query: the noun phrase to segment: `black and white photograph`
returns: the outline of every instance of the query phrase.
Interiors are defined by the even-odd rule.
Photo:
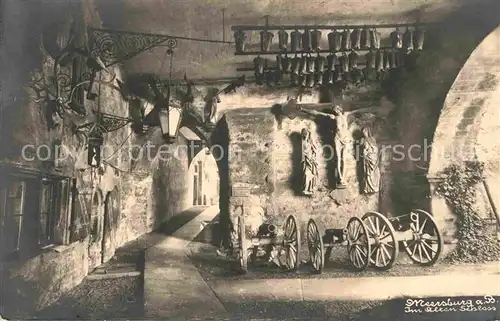
[[[0,0],[0,320],[189,320],[420,321],[500,321],[500,0]]]

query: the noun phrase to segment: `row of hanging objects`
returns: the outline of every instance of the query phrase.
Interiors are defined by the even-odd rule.
[[[381,33],[374,29],[365,28],[352,30],[347,29],[342,31],[333,30],[327,35],[329,50],[331,52],[355,50],[381,49]],[[313,51],[320,51],[320,41],[322,36],[322,32],[316,29],[312,30],[306,28],[303,33],[297,30],[291,31],[290,36],[286,30],[278,30],[278,45],[280,50],[284,52]],[[392,49],[403,49],[408,52],[415,50],[422,51],[423,47],[425,35],[424,30],[420,28],[413,30],[408,27],[404,33],[397,30],[390,33],[391,45]],[[275,35],[269,31],[264,30],[260,32],[260,46],[262,52],[269,52]],[[234,34],[237,52],[244,52],[247,36],[243,30],[237,30]]]
[[[327,56],[307,54],[297,55],[289,58],[287,54],[276,56],[276,64],[273,72],[269,72],[265,71],[265,60],[259,56],[254,59],[254,73],[257,84],[261,85],[265,82],[273,81],[277,84],[281,84],[284,75],[289,75],[292,85],[298,85],[306,87],[318,86],[327,83],[331,84],[335,82],[344,81],[356,83],[361,82],[364,74],[372,71],[380,73],[405,66],[407,60],[410,55],[406,51],[402,50],[389,49],[383,50],[370,50],[365,56],[365,68],[360,68],[359,63],[360,55],[355,51],[351,51],[349,54],[343,53],[339,55],[332,53]]]

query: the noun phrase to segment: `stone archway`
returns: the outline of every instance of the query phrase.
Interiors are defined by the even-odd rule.
[[[191,161],[188,172],[188,193],[190,202],[192,206],[211,205],[215,205],[219,203],[219,189],[220,181],[217,163],[215,159],[211,153],[209,148],[205,147],[197,153]]]
[[[478,45],[462,68],[448,93],[438,122],[433,141],[428,173],[428,177],[432,191],[440,180],[439,173],[454,163],[458,165],[471,160],[477,160],[485,163],[486,179],[492,181],[490,185],[495,187],[492,193],[500,206],[500,160],[498,156],[500,152],[500,92],[500,27],[498,27]],[[443,199],[433,193],[431,204],[432,211],[444,230],[445,235],[454,236],[455,232],[454,216],[451,212]],[[482,204],[486,206],[492,206],[489,204]]]

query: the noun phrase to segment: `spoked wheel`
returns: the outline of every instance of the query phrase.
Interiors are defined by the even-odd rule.
[[[243,216],[239,216],[238,221],[238,239],[239,247],[238,252],[240,267],[242,273],[246,273],[247,272],[248,262],[247,249],[247,245],[245,231],[245,223],[244,218]]]
[[[310,258],[313,268],[316,273],[322,273],[324,266],[324,257],[325,257],[323,240],[322,239],[322,233],[320,232],[318,226],[312,218],[308,221],[307,228],[307,239],[309,251]]]
[[[360,219],[356,217],[352,217],[349,221],[346,230],[347,246],[348,256],[352,266],[354,270],[361,271],[367,268],[370,262],[369,258],[369,254],[371,250],[370,242],[369,242],[367,229],[364,223]]]
[[[395,237],[395,231],[390,221],[383,215],[377,212],[367,212],[362,218],[367,228],[371,246],[370,259],[371,264],[373,264],[375,269],[382,270],[387,270],[391,268],[395,262],[398,254],[398,242]]]
[[[297,271],[299,266],[299,259],[298,259],[300,248],[300,235],[296,218],[291,214],[287,219],[285,224],[284,231],[284,243],[286,258],[286,266],[287,270],[292,271]]]
[[[443,247],[443,243],[440,232],[434,219],[431,214],[425,211],[417,209],[412,211],[410,215],[410,229],[413,234],[413,239],[409,241],[403,241],[404,249],[412,261],[423,266],[430,266],[436,263],[441,253]]]

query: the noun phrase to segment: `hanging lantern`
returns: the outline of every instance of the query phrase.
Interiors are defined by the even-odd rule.
[[[401,32],[398,31],[400,30],[395,30],[397,31],[393,31],[390,35],[392,49],[401,49],[403,46],[402,36]]]
[[[366,55],[366,67],[368,70],[372,70],[375,69],[375,56],[373,52],[373,51],[370,50]]]
[[[272,32],[263,30],[263,31],[260,32],[261,50],[261,51],[266,52],[267,52],[270,50],[273,38],[274,38],[274,34]]]
[[[244,51],[245,49],[245,43],[247,39],[247,37],[246,33],[242,30],[236,30],[234,34],[235,43],[236,47],[236,51],[240,53]]]
[[[371,40],[370,29],[366,28],[364,28],[361,32],[361,36],[360,40],[361,44],[361,49],[370,49],[371,47]]]
[[[372,29],[374,30],[370,30],[370,35],[372,48],[375,49],[380,49],[381,43],[381,33],[376,30]]]
[[[290,73],[291,71],[291,60],[286,54],[285,56],[281,58],[282,68],[280,69],[284,72],[282,73]]]
[[[278,30],[278,35],[279,49],[283,51],[286,51],[288,47],[288,33],[284,30],[280,30],[279,32]]]
[[[345,73],[349,71],[349,63],[348,56],[344,53],[340,58],[339,56],[339,60],[342,73]]]
[[[334,30],[328,34],[329,51],[334,52],[340,51],[342,44],[342,35],[341,33]]]
[[[299,74],[300,68],[300,58],[296,56],[293,58],[291,58],[291,70],[292,74],[297,75]]]
[[[163,109],[159,111],[159,117],[162,134],[167,143],[173,143],[175,142],[182,118],[182,114],[183,110],[180,106],[168,106],[167,109]]]
[[[361,49],[361,36],[362,30],[360,29],[356,29],[352,32],[351,37],[351,45],[353,49],[357,50]]]
[[[413,51],[414,47],[413,45],[414,39],[414,32],[411,30],[409,30],[408,27],[403,36],[403,46],[404,50],[408,53],[408,52]]]
[[[291,32],[290,36],[291,38],[291,51],[294,52],[300,51],[302,48],[302,35],[298,30],[294,30],[296,31]]]
[[[349,70],[352,70],[357,68],[358,61],[359,55],[354,51],[353,51],[349,54],[348,59]]]
[[[303,34],[302,35],[302,47],[304,51],[311,51],[312,49],[311,35],[311,31],[309,29],[305,29]]]
[[[318,30],[316,29],[312,31],[311,36],[311,40],[312,50],[317,51],[321,50],[320,49],[321,35],[323,34]]]
[[[413,37],[414,45],[415,50],[419,50],[419,51],[423,50],[424,41],[425,37],[425,31],[421,28],[417,28]]]
[[[314,73],[315,69],[315,66],[316,58],[308,55],[306,63],[307,61],[306,73],[310,74]]]
[[[88,165],[92,167],[99,167],[101,163],[101,157],[102,147],[104,142],[104,138],[101,132],[91,132],[88,138],[88,157],[87,162],[88,160]]]
[[[331,54],[327,56],[327,69],[330,71],[334,71],[335,69],[335,65],[339,64],[338,63],[338,60],[336,55],[335,54]]]
[[[351,31],[348,29],[346,29],[342,34],[342,50],[350,50],[351,48]]]
[[[384,68],[384,55],[382,51],[381,50],[377,50],[375,54],[375,69],[378,71],[382,71]]]

